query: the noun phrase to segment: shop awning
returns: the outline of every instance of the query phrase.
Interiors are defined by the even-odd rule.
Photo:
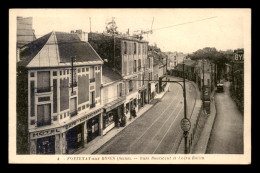
[[[121,97],[109,103],[108,103],[103,107],[106,111],[107,112],[115,108],[124,103],[126,97],[124,96],[125,97]]]

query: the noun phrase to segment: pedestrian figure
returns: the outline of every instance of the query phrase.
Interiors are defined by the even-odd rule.
[[[121,118],[121,127],[124,127],[126,124],[126,113],[124,113]]]
[[[132,114],[135,119],[136,115],[135,106],[133,104],[132,110]]]

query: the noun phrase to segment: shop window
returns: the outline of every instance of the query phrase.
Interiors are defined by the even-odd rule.
[[[107,113],[107,114],[103,116],[103,129],[104,129],[113,123],[114,123],[114,114],[113,116],[112,112],[111,112]]]
[[[37,154],[55,154],[55,136],[51,136],[49,137],[41,138],[37,139]]]
[[[50,125],[51,123],[51,104],[46,104],[42,105],[38,105],[37,108],[37,126],[41,126]]]
[[[39,71],[41,72],[37,72],[37,91],[38,93],[45,92],[50,92],[50,72],[48,71]]]

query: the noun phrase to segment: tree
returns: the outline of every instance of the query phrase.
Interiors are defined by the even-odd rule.
[[[116,25],[116,23],[114,19],[115,19],[113,16],[112,21],[110,21],[107,23],[105,24],[107,25],[106,28],[106,32],[110,34],[118,34],[117,28],[118,28]]]

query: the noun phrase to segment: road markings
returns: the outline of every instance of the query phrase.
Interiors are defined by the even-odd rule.
[[[180,113],[183,109],[184,108],[181,108],[177,115],[174,119],[170,126],[164,135],[160,142],[156,148],[153,153],[153,155],[158,148],[165,137],[169,131],[169,128],[170,130],[172,126],[175,121]]]
[[[155,121],[156,123],[159,119],[165,112],[168,108],[169,107],[170,107],[172,103],[176,100],[178,95],[180,91],[180,89],[178,89],[178,93],[176,94],[174,99],[173,100],[166,108],[161,114],[161,115],[157,117],[153,123],[148,127],[142,135],[138,138],[137,139],[134,143],[130,144],[129,149],[126,153],[126,154],[130,152],[132,146],[138,142],[147,132],[155,123]]]

